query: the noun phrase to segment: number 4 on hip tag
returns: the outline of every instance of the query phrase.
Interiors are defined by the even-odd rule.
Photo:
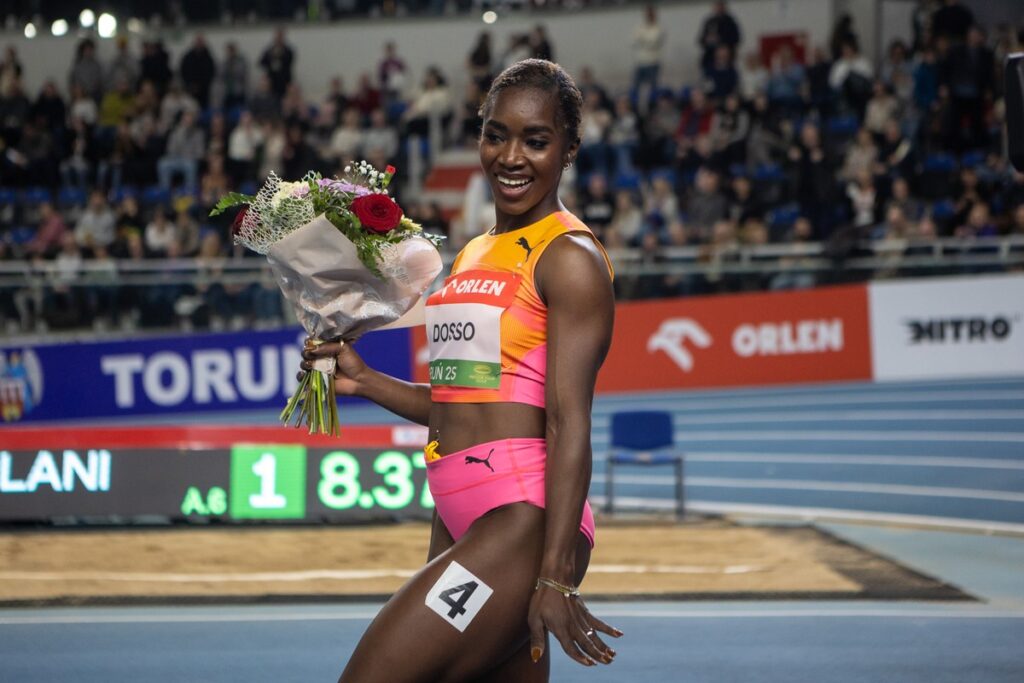
[[[458,563],[453,561],[426,595],[425,604],[462,633],[492,594],[494,590]]]

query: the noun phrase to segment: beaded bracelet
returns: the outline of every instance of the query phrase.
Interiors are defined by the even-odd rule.
[[[579,597],[580,593],[577,587],[563,584],[545,577],[539,577],[535,586],[535,590],[539,590],[542,585],[553,589],[562,594],[567,598],[575,597]]]

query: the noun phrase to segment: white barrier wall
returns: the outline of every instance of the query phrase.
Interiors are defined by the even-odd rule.
[[[1024,375],[1024,276],[993,276],[989,277],[870,283],[869,302],[873,372],[875,381],[950,378],[985,378]]]
[[[544,23],[555,47],[557,58],[574,74],[587,64],[613,88],[628,85],[632,71],[630,45],[632,29],[642,20],[642,7],[635,7],[501,17],[493,26],[484,25],[479,17],[406,20],[361,20],[317,25],[288,24],[287,39],[297,50],[296,75],[310,97],[322,95],[331,76],[342,75],[348,87],[354,86],[361,72],[375,74],[384,41],[395,40],[417,83],[427,65],[436,64],[450,77],[457,97],[465,80],[465,59],[481,30],[490,30],[497,57],[506,47],[509,34],[525,32],[537,23]],[[733,0],[729,4],[743,31],[743,49],[754,48],[759,34],[804,31],[815,43],[827,43],[833,17],[833,3],[825,0]],[[697,79],[699,53],[696,41],[700,26],[709,13],[710,1],[659,4],[659,18],[667,33],[664,80],[674,88]],[[72,34],[58,39],[49,35],[49,27],[41,28],[39,37],[28,41],[18,33],[0,34],[0,42],[16,45],[24,65],[27,90],[34,95],[46,78],[56,76],[64,89],[77,40]],[[272,27],[241,24],[211,27],[204,32],[216,59],[221,59],[226,42],[233,40],[253,63],[270,42]],[[191,42],[194,32],[167,29],[164,37],[175,67]],[[101,60],[107,61],[115,51],[111,40],[98,40]],[[140,40],[136,35],[133,39],[138,54]]]

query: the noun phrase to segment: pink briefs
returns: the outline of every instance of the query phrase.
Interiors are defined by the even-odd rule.
[[[542,438],[511,438],[477,445],[442,457],[427,464],[427,478],[438,514],[455,540],[459,539],[475,520],[497,507],[516,502],[527,502],[541,508],[545,507],[546,440]],[[580,529],[593,547],[595,528],[593,514],[587,501],[584,506]]]

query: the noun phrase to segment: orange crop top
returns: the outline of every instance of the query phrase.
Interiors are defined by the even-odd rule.
[[[607,254],[587,226],[569,212],[554,212],[530,226],[497,235],[483,234],[471,240],[455,259],[452,270],[443,287],[429,297],[426,304],[426,331],[430,357],[429,366],[432,401],[466,403],[516,402],[545,407],[547,308],[536,290],[534,271],[542,253],[553,240],[564,233],[583,232],[593,237],[605,258],[610,274],[614,272]]]

